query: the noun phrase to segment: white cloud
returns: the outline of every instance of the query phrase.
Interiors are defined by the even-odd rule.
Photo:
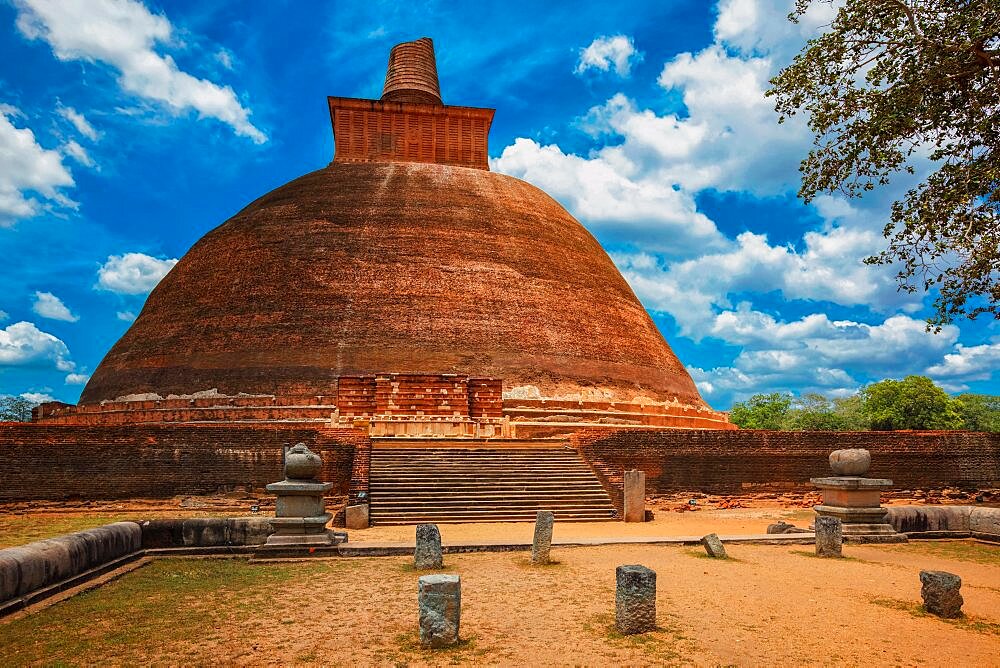
[[[52,205],[72,208],[77,206],[62,193],[60,189],[74,186],[74,181],[69,171],[62,163],[62,157],[58,151],[44,148],[38,143],[32,130],[26,127],[18,128],[13,123],[13,119],[22,115],[20,111],[8,105],[0,105],[0,227],[9,226],[16,220],[36,215]],[[32,197],[32,193],[41,197],[44,202]]]
[[[234,58],[232,52],[223,48],[216,52],[215,59],[226,69],[231,71],[234,67]]]
[[[69,322],[75,322],[79,320],[79,317],[71,312],[69,308],[56,296],[49,292],[35,291],[35,300],[32,309],[35,313],[45,318]]]
[[[927,368],[926,373],[934,379],[960,379],[964,381],[989,380],[1000,367],[1000,343],[993,343],[971,346],[964,346],[960,344],[956,347],[956,351],[945,355],[942,361]]]
[[[64,154],[72,158],[82,165],[89,167],[93,167],[95,164],[85,149],[78,143],[74,140],[70,140],[64,144],[61,148]]]
[[[84,115],[75,110],[74,108],[61,105],[57,107],[57,113],[72,124],[80,134],[91,141],[98,141],[99,135],[95,128],[91,125]]]
[[[743,348],[731,365],[691,372],[708,399],[741,400],[759,392],[797,390],[803,392],[818,391],[835,396],[849,394],[871,380],[904,376],[921,370],[941,359],[954,357],[949,351],[955,349],[959,332],[955,326],[946,326],[939,335],[927,332],[925,322],[902,315],[895,315],[876,325],[848,320],[831,320],[824,314],[812,314],[791,322],[780,321],[768,314],[752,310],[745,302],[735,310],[718,313],[712,327],[712,335]]]
[[[575,72],[580,75],[590,69],[595,69],[606,72],[613,68],[620,77],[629,77],[633,62],[642,61],[642,54],[636,51],[632,38],[624,35],[598,36],[591,44],[580,51],[580,57]]]
[[[90,378],[90,374],[76,373],[71,373],[66,376],[65,381],[66,385],[85,385]]]
[[[623,234],[631,239],[641,238],[644,244],[670,254],[690,255],[707,249],[724,247],[724,239],[712,221],[698,211],[691,196],[672,187],[670,183],[649,179],[630,179],[621,166],[600,157],[589,159],[565,153],[556,145],[543,146],[530,139],[518,138],[513,144],[505,148],[500,157],[490,161],[493,169],[525,180],[536,185],[558,200],[593,230],[601,230],[610,234]]]
[[[174,59],[155,50],[156,45],[172,45],[172,25],[164,15],[151,13],[147,7],[135,0],[14,0],[18,10],[17,27],[28,39],[41,39],[49,44],[57,58],[64,61],[82,60],[107,64],[118,71],[120,85],[125,91],[162,104],[176,114],[193,108],[200,116],[215,118],[231,126],[237,134],[248,137],[258,144],[266,141],[266,136],[249,121],[250,111],[241,104],[232,88],[197,78],[179,69]]]
[[[40,392],[26,392],[19,395],[22,398],[36,405],[57,400],[49,394]]]
[[[22,321],[10,325],[4,329],[0,329],[0,366],[22,366],[37,367],[54,366],[58,371],[71,372],[76,368],[70,357],[70,353],[65,343],[53,335],[38,329],[33,323]]]
[[[2,310],[0,310],[0,322],[2,322],[8,319],[10,315],[6,312]]]
[[[130,322],[134,321],[137,317],[135,313],[131,311],[120,311],[116,313],[116,317],[121,321]]]
[[[98,269],[98,286],[103,289],[121,294],[145,294],[151,291],[179,260],[175,259],[160,259],[141,253],[126,253],[122,255],[113,255]]]

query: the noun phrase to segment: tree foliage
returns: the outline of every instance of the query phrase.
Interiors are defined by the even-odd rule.
[[[750,429],[768,429],[775,430],[783,428],[792,402],[791,395],[778,393],[758,394],[751,397],[745,402],[741,402],[734,405],[730,412],[730,421],[741,428]]]
[[[36,404],[23,398],[14,396],[0,396],[0,422],[8,421],[13,422],[26,422],[31,420],[31,410]]]
[[[735,404],[730,412],[730,421],[742,428],[757,429],[824,431],[963,429],[974,431],[1000,431],[1000,396],[965,394],[952,398],[929,378],[921,376],[909,376],[901,380],[884,380],[868,386],[858,393],[847,397],[829,398],[819,393],[809,393],[797,398],[785,393],[757,394],[746,401]]]
[[[889,430],[912,429],[918,430],[941,429],[959,429],[963,427],[961,416],[953,399],[930,379],[923,376],[910,375],[901,381],[885,380],[870,385],[862,390],[862,413],[872,430]]]
[[[929,324],[939,326],[957,318],[990,313],[1000,320],[1000,110],[1000,4],[995,0],[798,0],[789,20],[796,21],[814,4],[842,4],[827,32],[811,41],[770,84],[781,119],[805,111],[815,144],[800,166],[803,178],[799,195],[808,201],[823,192],[840,192],[852,197],[889,182],[890,176],[903,170],[913,174],[915,162],[928,158],[936,170],[892,206],[891,221],[883,230],[889,244],[883,252],[866,260],[869,264],[896,265],[899,288],[910,292],[938,288]]]

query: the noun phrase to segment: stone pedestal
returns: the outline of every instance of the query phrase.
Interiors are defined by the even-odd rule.
[[[418,579],[419,632],[421,645],[426,648],[439,648],[451,646],[459,642],[461,602],[461,581],[458,575],[439,574],[422,576]]]
[[[645,522],[645,473],[640,470],[630,470],[624,472],[624,522]]]
[[[314,477],[321,469],[322,464],[319,456],[300,443],[292,447],[286,455],[286,479],[266,486],[268,492],[277,495],[275,517],[269,520],[274,530],[260,550],[267,553],[269,547],[284,550],[290,548],[310,548],[332,546],[342,541],[341,537],[327,530],[326,526],[333,516],[325,510],[324,495],[331,489],[332,483],[319,482]]]
[[[656,573],[649,568],[639,565],[623,565],[616,568],[616,612],[615,617],[617,630],[624,635],[631,635],[656,630]]]
[[[889,489],[893,484],[891,480],[864,477],[870,464],[870,454],[865,450],[853,449],[834,451],[830,456],[831,469],[840,475],[811,479],[812,484],[822,491],[822,504],[813,507],[819,517],[833,517],[841,520],[843,540],[858,542],[881,543],[907,542],[906,536],[898,533],[886,520],[887,510],[880,505],[881,490]]]

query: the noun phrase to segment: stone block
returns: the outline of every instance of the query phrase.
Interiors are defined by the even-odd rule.
[[[550,511],[538,511],[536,515],[536,522],[532,547],[531,560],[533,564],[546,564],[550,563],[550,551],[553,532],[554,514]]]
[[[961,583],[961,578],[957,575],[942,571],[921,571],[919,576],[922,584],[921,591],[924,609],[935,615],[946,618],[955,618],[961,616],[961,608],[964,602],[960,593]]]
[[[645,472],[640,470],[629,470],[624,473],[624,522],[645,522]]]
[[[460,614],[461,608],[461,581],[458,575],[436,574],[419,577],[418,584],[419,632],[421,645],[428,648],[438,648],[450,646],[459,641]]]
[[[863,476],[868,473],[871,463],[871,457],[869,451],[865,449],[854,448],[852,449],[844,449],[833,451],[829,457],[829,463],[835,475],[842,476]]]
[[[842,557],[842,545],[843,537],[841,520],[835,517],[821,516],[815,518],[815,551],[817,556],[826,557]]]
[[[417,569],[435,569],[443,567],[443,556],[440,532],[437,526],[433,524],[422,524],[416,526],[416,545],[414,555],[414,564]]]
[[[227,518],[226,523],[229,544],[238,546],[251,545],[263,545],[274,529],[268,517],[244,517],[242,518]]]
[[[182,535],[183,547],[199,547],[222,546],[227,544],[226,518],[189,518],[183,520]]]
[[[630,635],[652,631],[656,626],[656,573],[647,567],[639,565],[623,565],[616,568],[616,628],[621,634]]]
[[[974,536],[995,540],[1000,539],[1000,508],[987,508],[973,508],[970,513],[969,518],[969,528]]]
[[[969,506],[888,506],[885,521],[893,526],[895,530],[901,533],[918,533],[933,532],[966,533],[970,532],[970,514],[974,509]]]
[[[121,522],[66,535],[0,551],[0,602],[30,593],[40,588],[52,585],[140,549],[141,533],[139,525],[133,522]]]
[[[345,525],[347,529],[368,529],[370,524],[369,513],[369,504],[358,504],[351,506],[347,506],[345,513]]]
[[[725,548],[717,534],[711,533],[701,538],[701,543],[709,557],[724,559],[728,558]]]

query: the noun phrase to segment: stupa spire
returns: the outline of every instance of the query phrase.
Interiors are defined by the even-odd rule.
[[[442,101],[437,73],[433,43],[429,37],[423,37],[414,41],[400,43],[393,47],[390,53],[383,93],[381,97],[381,101],[423,103],[442,105]]]

